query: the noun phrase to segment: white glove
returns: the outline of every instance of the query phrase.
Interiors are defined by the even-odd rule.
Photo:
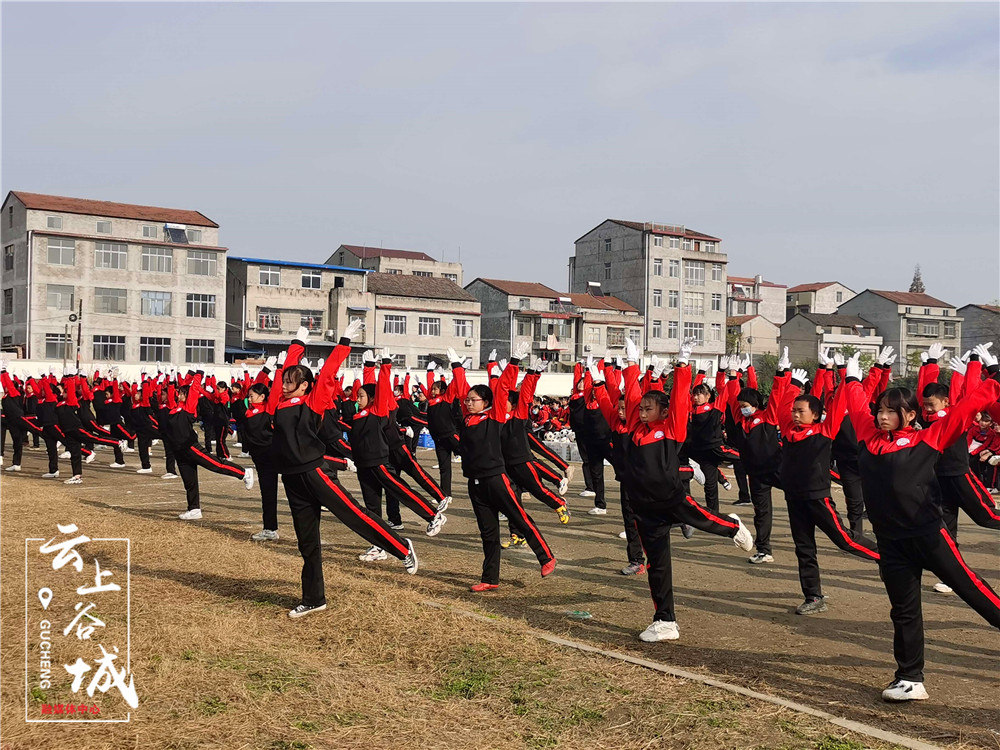
[[[462,358],[459,357],[456,351],[452,348],[447,348],[447,354],[449,359],[449,363],[458,363],[462,362]]]
[[[347,470],[350,472],[357,472],[357,467],[351,458],[346,458]]]
[[[993,342],[989,342],[985,344],[979,344],[973,349],[973,353],[977,354],[982,362],[984,367],[992,366],[998,363],[998,360],[996,356],[989,352],[989,348],[992,346]]]
[[[143,367],[140,367],[140,376],[145,376],[147,373],[147,369],[145,366],[141,366]]]
[[[502,357],[497,363],[499,371],[501,373],[507,368],[508,360]]]
[[[730,365],[731,358],[727,355],[721,355],[719,362],[719,367],[721,371],[725,371],[729,369]]]
[[[548,369],[550,363],[546,360],[540,359],[539,358],[537,366],[533,368],[536,372],[540,374]]]
[[[877,364],[885,366],[884,365],[890,364],[896,359],[893,355],[894,349],[890,346],[885,346],[880,351],[876,360]]]
[[[530,352],[531,344],[526,341],[520,341],[514,348],[512,352],[512,358],[523,360]]]
[[[467,370],[471,368],[472,362],[472,358],[468,357],[463,360],[461,364],[463,369]]]
[[[835,364],[838,368],[843,367],[846,363],[846,359],[840,351],[834,352],[833,359]]]
[[[830,356],[830,351],[829,347],[824,347],[819,353],[818,357],[818,361],[821,366],[825,367],[834,363]]]
[[[1000,455],[995,455],[988,459],[987,463],[991,466],[997,466],[1000,462]]]
[[[787,370],[791,368],[791,364],[788,352],[788,348],[784,346],[781,356],[778,361],[777,365],[780,370]]]
[[[859,361],[860,357],[860,352],[856,352],[853,356],[846,360],[846,364],[845,377],[849,378],[853,377],[861,381],[862,377],[862,373]]]
[[[640,351],[636,343],[629,338],[626,338],[626,343],[625,347],[626,355],[626,359],[630,362],[639,362],[641,355]]]
[[[358,319],[350,322],[341,335],[342,338],[352,339],[353,340],[360,330],[363,328],[364,324],[362,320]]]
[[[438,367],[436,371],[436,373],[437,379],[441,379],[445,377],[447,373],[445,369],[440,367]]]
[[[306,358],[303,358],[300,360],[300,364],[306,367],[311,369],[311,365],[310,361]]]
[[[610,350],[607,350],[604,356],[604,362],[606,366],[613,364],[614,358]]]
[[[426,370],[428,372],[432,372],[436,370],[437,368],[437,363],[433,361],[429,361],[427,365]]]
[[[287,356],[287,350],[283,350],[277,355],[277,359],[276,361],[279,366],[283,365],[286,360]]]
[[[966,372],[967,367],[966,363],[957,357],[952,357],[949,362],[949,367],[955,372],[959,373],[964,376]]]
[[[748,370],[752,363],[751,358],[749,354],[744,355],[740,363],[740,370],[744,371]]]
[[[922,364],[926,364],[930,358],[928,352],[920,352],[919,355]]]
[[[808,373],[805,369],[797,368],[792,370],[792,380],[800,382],[798,383],[805,384],[808,380]]]
[[[692,342],[687,340],[681,343],[680,351],[677,358],[677,362],[681,364],[687,364],[691,356],[693,348]]]
[[[392,359],[390,351],[388,347],[383,347],[381,350],[381,359]]]
[[[621,356],[617,356],[615,359],[615,364],[618,369],[624,369],[625,365],[624,360]]]
[[[942,358],[945,353],[945,350],[942,344],[935,342],[930,345],[926,353],[928,358],[938,360]]]
[[[371,350],[366,350],[363,354],[363,361],[366,366],[374,365],[376,362],[376,358],[375,353]]]
[[[648,369],[656,369],[659,363],[659,359],[657,355],[654,354],[649,357]]]
[[[488,359],[488,361],[493,361],[495,362],[497,358],[497,351],[494,347],[490,352]]]
[[[322,369],[323,366],[325,362],[325,358],[319,358],[317,362],[317,369]]]
[[[309,329],[303,326],[298,328],[294,339],[303,343],[307,342],[309,337]]]
[[[208,385],[207,385],[203,387],[203,389],[206,393],[210,394],[214,393],[214,390],[212,386]]]
[[[276,367],[277,363],[277,356],[271,356],[266,359],[264,366],[266,368],[270,371],[274,371]]]
[[[55,366],[53,365],[49,365],[48,370],[49,375],[54,375],[55,371]]]
[[[405,429],[405,433],[407,437],[412,439],[414,436],[414,432],[412,428],[413,427],[407,426]]]
[[[592,378],[594,386],[598,386],[597,385],[605,382],[603,374],[598,368],[596,364],[592,364],[587,368]]]
[[[657,380],[661,377],[665,370],[668,366],[668,362],[665,357],[664,360],[655,363],[651,372],[651,376],[653,380]]]

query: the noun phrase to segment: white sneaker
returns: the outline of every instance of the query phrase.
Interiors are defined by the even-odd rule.
[[[174,473],[168,472],[161,475],[161,479],[173,479],[178,478],[178,475]]]
[[[202,512],[200,508],[195,508],[179,515],[180,520],[196,520],[202,518]]]
[[[21,466],[16,464],[13,464],[5,468],[5,471],[10,472],[20,472],[21,470]]]
[[[530,500],[532,496],[530,492],[525,491],[521,493],[520,498],[522,501],[525,500]]]
[[[128,446],[126,440],[119,440],[118,443],[119,448],[124,452],[129,452]]]
[[[929,696],[922,682],[913,682],[897,679],[892,682],[882,693],[883,700],[894,702],[901,702],[913,700],[927,700]]]
[[[96,452],[92,452],[86,457],[84,462],[87,464],[93,463],[96,459]]]
[[[733,543],[738,547],[745,551],[751,551],[754,546],[754,541],[752,535],[743,523],[737,514],[729,514],[729,517],[737,521],[739,528],[736,534],[733,538]]]
[[[565,496],[569,486],[569,477],[565,477],[560,480],[558,491],[559,496]]]
[[[44,473],[41,478],[59,478],[59,471],[57,470],[58,471],[48,473]]]
[[[403,561],[407,573],[413,575],[417,573],[418,569],[418,561],[411,539],[404,539],[408,547],[409,552]]]
[[[431,467],[434,469],[438,469],[440,468],[439,464],[435,464]]]
[[[506,516],[502,513],[498,513],[498,520],[501,521],[506,521],[508,520]]]
[[[656,642],[666,640],[675,640],[679,639],[679,629],[677,623],[673,621],[654,621],[651,625],[644,630],[639,636],[640,640],[647,642]]]
[[[274,541],[279,539],[277,530],[271,530],[265,529],[252,535],[250,540],[257,541]]]
[[[64,484],[82,484],[82,476],[76,475],[64,481]]]
[[[442,513],[446,511],[452,501],[452,496],[446,496],[439,502],[436,508],[436,513]]]
[[[376,546],[372,546],[364,553],[358,556],[360,561],[367,562],[381,561],[388,559],[388,554],[380,548]]]
[[[141,474],[150,474],[152,473],[152,469],[151,467],[149,468],[140,468],[140,469],[136,471],[136,473]]]
[[[238,448],[242,448],[242,443],[240,442],[234,442],[233,445]]]
[[[756,564],[769,563],[774,561],[773,556],[766,553],[758,552],[752,556],[747,561],[752,564]]]
[[[252,490],[254,483],[254,473],[252,468],[245,468],[245,474],[243,480],[247,490]]]
[[[693,477],[696,482],[701,485],[704,485],[706,480],[705,475],[698,463],[689,459],[689,464],[693,472]]]
[[[435,515],[429,523],[428,523],[426,532],[427,536],[436,536],[447,521],[447,517],[443,513],[439,511]]]
[[[156,446],[161,441],[158,439],[153,439],[151,442],[151,447]]]
[[[582,497],[589,498],[596,497],[596,493],[590,490],[586,489],[579,493],[579,496]]]
[[[458,455],[453,455],[453,456],[451,460],[452,463],[461,463],[462,458]]]
[[[126,441],[126,446],[122,449],[124,453],[134,453],[135,449],[128,447]]]
[[[389,523],[389,526],[392,530],[397,531],[403,530],[405,528],[404,524],[401,522],[397,524],[395,524]]]
[[[122,463],[114,462],[109,465],[112,468],[125,468],[126,464]]]
[[[238,454],[238,458],[246,458],[251,457],[251,454],[245,451],[241,451],[241,452],[242,453]]]
[[[606,508],[594,507],[589,510],[587,514],[596,516],[599,515],[606,515],[607,513]]]
[[[70,459],[71,455],[69,451],[62,451],[64,452],[60,453],[58,457],[61,459]]]
[[[953,592],[953,589],[945,583],[938,581],[933,587],[934,592],[945,594]]]
[[[619,536],[620,539],[625,539],[627,538],[627,534],[625,531],[621,531],[618,536]]]
[[[313,606],[308,606],[303,604],[299,604],[293,609],[289,611],[288,616],[292,619],[297,619],[313,613],[320,612],[327,609],[327,605],[325,604]]]

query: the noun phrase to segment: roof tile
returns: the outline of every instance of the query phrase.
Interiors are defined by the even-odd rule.
[[[40,194],[12,190],[9,194],[15,196],[29,209],[140,220],[216,228],[220,226],[197,211],[156,207]]]

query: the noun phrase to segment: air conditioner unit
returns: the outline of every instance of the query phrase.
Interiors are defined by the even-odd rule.
[[[584,350],[585,352],[589,352],[592,350],[592,346],[588,344],[589,345],[584,345]]]
[[[472,347],[474,344],[474,339],[468,337],[465,341],[465,346],[468,347]]]
[[[247,329],[251,330],[255,330],[257,327],[257,323],[254,321],[248,321],[246,324]]]
[[[329,339],[331,339],[336,336],[336,331],[332,329],[328,329],[324,332],[325,338]]]

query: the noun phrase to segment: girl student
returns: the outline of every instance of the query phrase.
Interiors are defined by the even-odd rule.
[[[510,361],[499,377],[493,380],[490,385],[478,384],[470,388],[465,378],[463,362],[452,348],[447,351],[452,365],[455,398],[461,401],[465,416],[461,426],[462,473],[468,478],[469,495],[482,541],[484,556],[481,579],[469,588],[475,593],[498,589],[501,552],[499,514],[505,515],[514,533],[526,540],[540,562],[542,578],[550,575],[556,567],[556,559],[537,526],[521,504],[505,471],[502,446],[504,425],[506,421],[505,396],[516,382],[519,362],[528,352],[528,345],[522,343],[515,347]]]
[[[863,559],[876,562],[880,559],[875,542],[844,525],[832,498],[830,466],[833,442],[839,432],[845,412],[845,388],[838,389],[824,420],[822,401],[815,395],[802,392],[809,375],[805,370],[796,369],[776,375],[770,398],[778,404],[777,417],[783,440],[779,473],[788,509],[788,516],[798,564],[799,578],[804,600],[795,610],[798,615],[809,615],[826,611],[827,607],[821,588],[815,534],[817,528],[824,532],[839,549]],[[825,369],[818,370],[815,381],[824,381],[827,374],[832,384],[832,360]]]
[[[322,419],[332,403],[337,371],[350,352],[350,340],[362,327],[362,321],[353,321],[346,328],[340,340],[315,379],[311,370],[299,364],[308,338],[308,329],[300,328],[288,351],[280,378],[276,377],[271,387],[280,393],[273,415],[273,442],[277,466],[288,499],[300,553],[303,558],[301,603],[289,612],[289,617],[295,619],[326,609],[319,525],[321,508],[325,507],[362,538],[402,561],[409,575],[418,571],[418,561],[411,540],[398,537],[381,518],[360,505],[326,469],[325,446],[318,433]]]
[[[251,535],[252,541],[274,541],[278,539],[277,499],[278,469],[273,440],[273,416],[282,392],[280,386],[273,385],[269,388],[266,381],[268,375],[277,365],[277,358],[271,357],[266,360],[265,365],[247,391],[247,408],[241,418],[239,435],[242,450],[250,456],[255,466],[261,495],[263,523],[262,530]],[[274,379],[277,384],[281,381],[281,369],[276,369]]]
[[[611,459],[611,430],[604,418],[593,394],[589,370],[584,372],[576,381],[574,391],[570,399],[570,420],[583,463],[586,487],[581,496],[594,497],[594,507],[587,511],[591,515],[607,515],[604,482],[604,461]],[[592,362],[592,358],[588,358],[588,367]]]
[[[14,379],[8,374],[6,361],[0,359],[0,389],[2,389],[2,399],[0,399],[0,408],[3,418],[3,430],[9,431],[12,442],[13,452],[12,462],[4,469],[9,472],[20,472],[24,445],[29,427],[25,420],[24,399],[22,393]]]
[[[351,448],[365,505],[370,512],[381,517],[382,494],[384,489],[387,495],[387,513],[391,526],[402,526],[398,513],[398,504],[404,504],[427,523],[426,532],[428,536],[436,536],[448,519],[443,512],[434,509],[407,485],[405,481],[391,471],[389,466],[391,453],[387,437],[387,427],[394,402],[391,378],[392,361],[388,351],[384,349],[377,382],[363,384],[358,391],[358,412],[353,416],[350,435]],[[363,561],[370,562],[387,559],[388,551],[373,543],[371,548],[358,557]],[[366,366],[375,362],[375,356],[370,350],[364,353]],[[392,428],[398,438],[398,429]],[[390,499],[396,504],[390,507]]]
[[[626,339],[627,366],[624,372],[625,413],[628,438],[625,442],[625,484],[639,536],[646,554],[650,591],[656,608],[652,622],[638,637],[647,642],[678,639],[679,635],[674,608],[669,534],[673,524],[686,524],[710,533],[730,538],[740,548],[749,551],[753,546],[752,536],[735,514],[723,517],[696,503],[686,492],[686,480],[682,478],[679,455],[685,441],[690,414],[691,370],[687,363],[691,352],[691,343],[683,343],[678,357],[670,398],[658,388],[659,378],[644,395],[640,394],[638,379],[639,349],[631,339]],[[591,374],[601,378],[595,367]]]
[[[740,459],[739,454],[724,444],[723,424],[726,402],[721,396],[715,397],[710,387],[702,382],[693,386],[691,394],[691,415],[685,447],[689,458],[701,466],[704,477],[704,487],[705,505],[714,513],[719,513],[719,491],[720,477],[725,480],[719,469],[720,464]],[[729,363],[729,357],[722,357],[719,370],[716,374],[716,394],[722,394],[726,381],[726,369]]]
[[[966,564],[943,521],[934,472],[935,461],[946,448],[962,437],[977,411],[998,401],[1000,385],[995,379],[997,366],[989,367],[991,378],[967,395],[965,399],[927,429],[916,429],[920,405],[914,393],[905,388],[891,388],[877,397],[874,419],[860,381],[862,376],[857,354],[846,362],[846,403],[859,440],[859,464],[870,521],[879,543],[881,577],[891,603],[890,617],[894,627],[894,655],[898,666],[893,680],[881,694],[885,701],[925,700],[929,697],[923,684],[924,640],[921,606],[921,577],[924,570],[930,570],[993,627],[1000,628],[1000,596]]]
[[[461,419],[461,407],[456,401],[456,386],[454,378],[450,384],[434,379],[436,363],[432,361],[427,366],[427,374],[429,391],[426,414],[428,430],[434,442],[440,477],[440,487],[445,496],[452,496],[452,457],[460,455],[460,438],[458,432],[458,424]]]

